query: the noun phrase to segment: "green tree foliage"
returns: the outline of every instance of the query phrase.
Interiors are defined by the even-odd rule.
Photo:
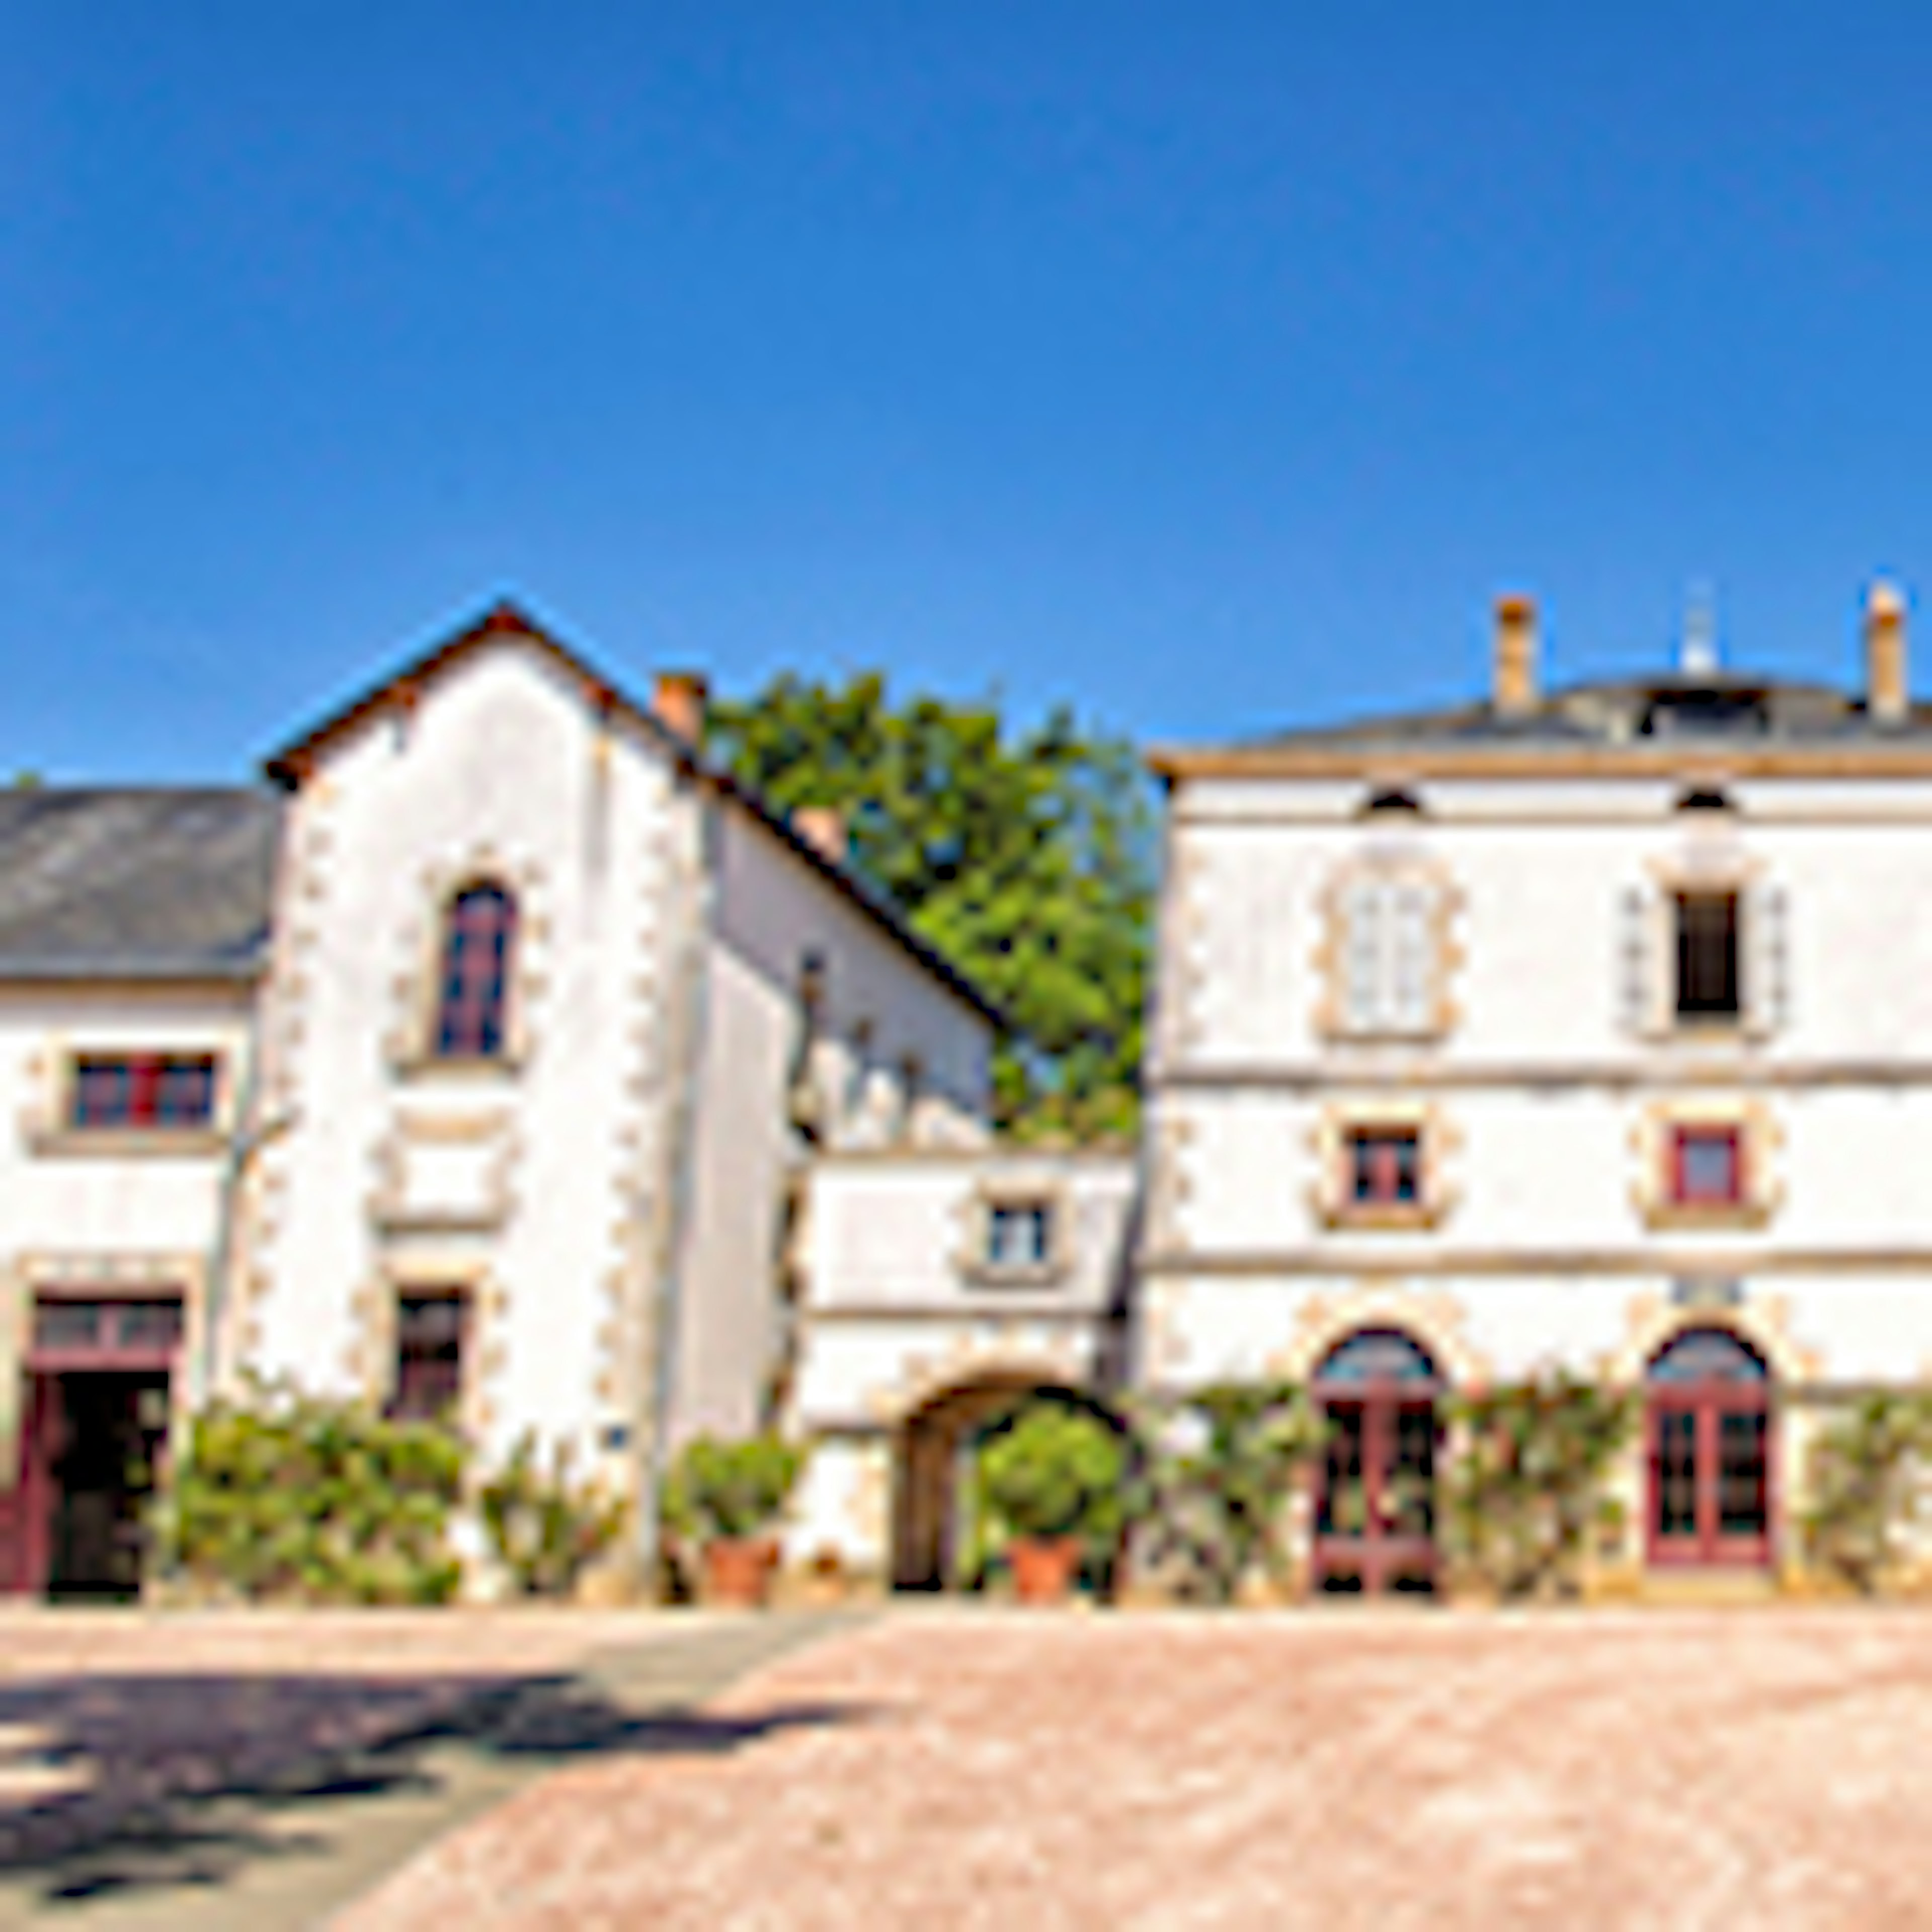
[[[1809,1498],[1802,1520],[1807,1556],[1818,1568],[1862,1594],[1875,1594],[1894,1570],[1924,1511],[1924,1484],[1928,1460],[1932,1460],[1932,1397],[1879,1392],[1859,1398],[1822,1426],[1811,1447],[1808,1463]]]
[[[1118,1494],[1126,1470],[1125,1450],[1119,1433],[1091,1414],[1060,1402],[1042,1401],[1028,1406],[1009,1426],[987,1442],[979,1457],[981,1480],[986,1501],[1017,1536],[1037,1538],[1098,1534],[1117,1525]]]
[[[1256,1568],[1276,1573],[1281,1560],[1276,1532],[1295,1474],[1322,1448],[1327,1429],[1318,1408],[1298,1386],[1285,1381],[1215,1383],[1165,1404],[1149,1404],[1138,1418],[1139,1431],[1148,1444],[1140,1494],[1136,1498],[1143,1558],[1155,1567],[1179,1563],[1183,1592],[1198,1599],[1225,1604],[1232,1600],[1244,1577]]]
[[[1064,708],[1032,728],[1010,735],[994,704],[953,704],[924,696],[895,705],[880,674],[866,672],[838,686],[782,675],[748,702],[715,706],[708,729],[713,750],[780,810],[836,806],[847,812],[856,862],[919,935],[988,992],[1015,1023],[996,1062],[997,1104],[1003,1124],[1023,1136],[1060,1132],[1085,1139],[1131,1133],[1136,1120],[1155,863],[1153,820],[1144,778],[1129,744],[1085,732]]]
[[[568,1443],[556,1444],[547,1469],[538,1458],[534,1431],[521,1434],[502,1467],[483,1486],[479,1497],[482,1516],[494,1554],[520,1594],[560,1597],[570,1592],[586,1568],[614,1544],[626,1519],[622,1504],[574,1478]]]
[[[212,1595],[333,1604],[411,1604],[448,1601],[460,1583],[460,1564],[447,1546],[448,1520],[460,1496],[464,1452],[456,1436],[436,1424],[388,1420],[361,1404],[310,1398],[285,1383],[256,1383],[242,1401],[215,1401],[194,1418],[188,1449],[154,1506],[157,1559]]]
[[[690,1442],[680,1453],[665,1484],[662,1506],[664,1520],[676,1534],[699,1541],[749,1538],[776,1523],[802,1470],[806,1451],[774,1431],[733,1440],[702,1435]]]
[[[1456,1448],[1441,1478],[1451,1558],[1465,1574],[1508,1598],[1574,1593],[1589,1532],[1605,1517],[1606,1478],[1613,1459],[1630,1437],[1639,1413],[1638,1398],[1558,1372],[1450,1399],[1447,1413]]]

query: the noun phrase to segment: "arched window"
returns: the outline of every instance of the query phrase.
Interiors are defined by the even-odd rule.
[[[479,883],[463,890],[448,904],[444,926],[434,1051],[442,1058],[488,1058],[505,1052],[506,1002],[516,916],[515,900],[506,890],[494,883]]]

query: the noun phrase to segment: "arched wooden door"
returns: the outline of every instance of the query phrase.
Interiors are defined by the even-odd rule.
[[[1326,1594],[1432,1594],[1436,1580],[1436,1400],[1442,1384],[1432,1360],[1412,1339],[1395,1330],[1375,1330],[1349,1336],[1326,1358],[1315,1376],[1312,1390],[1327,1420],[1328,1438],[1318,1472],[1311,1570],[1313,1589]]]
[[[1652,1360],[1647,1375],[1646,1432],[1649,1472],[1646,1545],[1651,1562],[1662,1565],[1752,1566],[1767,1564],[1772,1555],[1771,1520],[1774,1462],[1770,1420],[1770,1376],[1762,1358],[1729,1330],[1713,1328],[1690,1330],[1678,1336]]]

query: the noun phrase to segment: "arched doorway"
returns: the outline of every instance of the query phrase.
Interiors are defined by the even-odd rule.
[[[1650,1561],[1660,1564],[1762,1565],[1770,1561],[1772,1458],[1769,1371],[1762,1358],[1728,1328],[1701,1328],[1679,1333],[1652,1359],[1646,1376],[1646,1438],[1649,1473],[1646,1543]]]
[[[902,1424],[895,1446],[892,1562],[895,1589],[932,1592],[980,1587],[980,1542],[975,1516],[976,1458],[983,1444],[1034,1401],[1059,1401],[1090,1412],[1111,1428],[1119,1430],[1120,1420],[1100,1401],[1077,1389],[1018,1375],[987,1377],[943,1391],[919,1406]]]
[[[1312,1393],[1327,1420],[1328,1438],[1318,1476],[1312,1561],[1312,1588],[1327,1594],[1433,1594],[1436,1574],[1435,1471],[1437,1432],[1436,1400],[1442,1384],[1432,1358],[1409,1336],[1396,1330],[1360,1330],[1340,1342],[1320,1364],[1312,1380]]]

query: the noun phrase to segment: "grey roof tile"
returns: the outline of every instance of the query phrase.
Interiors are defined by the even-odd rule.
[[[248,977],[261,968],[269,928],[280,801],[266,788],[76,788],[31,787],[0,792],[0,979]]]

